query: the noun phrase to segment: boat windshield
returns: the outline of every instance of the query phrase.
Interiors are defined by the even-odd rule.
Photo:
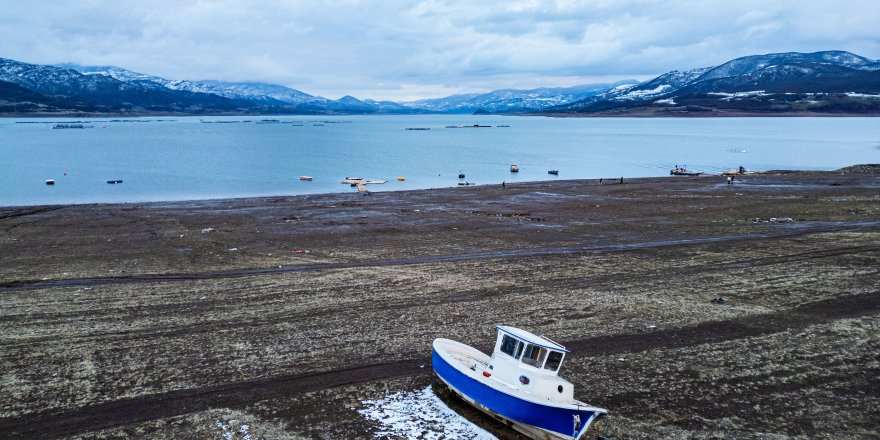
[[[527,345],[523,354],[521,361],[526,364],[537,368],[541,368],[544,363],[544,361],[547,356],[548,350],[542,347],[532,344],[527,344]]]
[[[506,334],[502,336],[502,341],[500,351],[512,357],[517,358],[522,352],[524,344],[520,341]]]
[[[563,356],[562,352],[554,351],[550,351],[547,357],[547,361],[543,368],[553,371],[558,370],[562,360]]]

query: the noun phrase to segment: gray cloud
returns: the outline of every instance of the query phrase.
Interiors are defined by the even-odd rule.
[[[0,56],[36,63],[71,62],[98,65],[112,65],[175,79],[256,80],[287,85],[307,92],[335,98],[348,93],[364,98],[412,99],[509,87],[560,86],[628,78],[644,79],[670,70],[714,65],[736,57],[758,53],[842,49],[873,58],[880,58],[880,10],[873,1],[714,1],[675,2],[647,0],[599,1],[388,1],[286,1],[272,2],[212,1],[108,1],[98,0],[27,2],[0,0]]]

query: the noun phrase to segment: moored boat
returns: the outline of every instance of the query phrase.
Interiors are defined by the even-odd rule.
[[[510,172],[519,172],[519,168],[518,165],[514,164],[513,163],[510,167]]]
[[[304,181],[312,181],[313,179],[313,177],[311,176],[299,176],[299,180]]]
[[[559,173],[559,171],[554,169],[555,170],[548,170],[548,174],[554,175],[558,175]]]
[[[507,326],[496,326],[498,331],[495,347],[491,357],[467,345],[447,339],[439,338],[433,341],[432,365],[436,373],[451,390],[478,409],[509,424],[518,431],[536,439],[576,440],[582,437],[591,423],[598,418],[606,415],[607,411],[574,399],[572,384],[557,375],[563,360],[569,352],[565,347],[547,338],[535,335],[527,331]]]

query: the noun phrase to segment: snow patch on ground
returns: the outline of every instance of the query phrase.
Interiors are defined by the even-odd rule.
[[[666,99],[661,99],[654,102],[655,104],[659,104],[676,105],[674,98],[668,98]]]
[[[850,92],[846,93],[846,96],[860,98],[880,98],[880,94],[869,94],[859,93]]]
[[[751,97],[756,96],[766,96],[770,94],[762,90],[757,91],[751,91],[731,93],[719,92],[710,92],[706,95],[721,96],[721,100],[729,101],[735,98]]]
[[[620,100],[638,99],[642,98],[661,94],[668,90],[672,88],[669,84],[664,84],[650,90],[634,90],[627,93],[614,98]]]
[[[237,420],[233,419],[226,422],[219,420],[215,421],[213,426],[220,434],[223,439],[228,440],[252,440],[250,432],[250,426]]]
[[[358,411],[364,419],[379,423],[379,430],[375,433],[376,438],[443,439],[498,440],[493,435],[470,422],[452,410],[437,397],[430,386],[420,391],[395,393],[376,400],[362,401],[364,407]]]

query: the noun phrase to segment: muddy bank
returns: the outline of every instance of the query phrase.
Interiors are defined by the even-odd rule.
[[[34,438],[219,437],[247,422],[252,435],[270,438],[369,438],[381,428],[357,414],[362,401],[431,385],[449,405],[502,439],[519,437],[446,395],[430,371],[430,341],[436,337],[451,337],[487,350],[498,322],[518,326],[565,341],[574,352],[562,374],[576,384],[576,397],[611,411],[592,433],[616,438],[809,437],[873,438],[880,434],[878,364],[880,313],[880,175],[862,172],[768,174],[738,177],[733,186],[720,177],[632,179],[624,182],[562,181],[362,195],[354,194],[141,204],[0,208],[0,420],[3,436]],[[726,304],[710,302],[722,295]]]

